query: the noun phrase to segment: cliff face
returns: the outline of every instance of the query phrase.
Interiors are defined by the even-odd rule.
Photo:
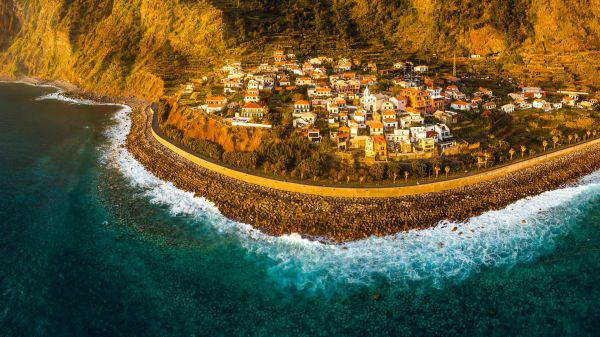
[[[167,87],[197,76],[220,60],[280,46],[293,46],[300,55],[341,50],[366,52],[368,56],[385,51],[426,55],[434,52],[439,55],[466,54],[536,55],[574,53],[600,50],[600,0],[393,0],[325,0],[319,1],[295,0],[0,0],[0,73],[64,79],[99,93],[115,95],[135,95],[148,98],[157,98]],[[587,69],[572,75],[577,80],[598,71],[597,66],[577,67],[573,69]],[[586,59],[594,60],[596,53]]]
[[[0,55],[0,72],[15,75],[24,74],[48,78],[64,79],[99,93],[113,95],[134,95],[154,99],[162,93],[165,83],[183,80],[190,75],[183,70],[193,68],[201,60],[205,62],[215,55],[223,52],[223,41],[221,12],[203,1],[189,2],[170,0],[0,0],[0,15],[2,19],[0,45],[3,51]]]

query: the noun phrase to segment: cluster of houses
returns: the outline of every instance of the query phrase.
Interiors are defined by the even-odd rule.
[[[293,103],[292,126],[314,143],[320,142],[327,131],[339,150],[363,150],[366,158],[385,160],[393,156],[409,156],[429,155],[451,149],[457,145],[450,128],[457,123],[462,113],[473,110],[492,110],[499,109],[511,114],[516,108],[536,108],[548,111],[561,108],[563,104],[575,106],[579,98],[576,94],[566,96],[562,103],[549,103],[544,100],[546,94],[541,88],[528,87],[522,88],[522,92],[509,95],[515,102],[497,108],[492,90],[483,87],[471,96],[461,92],[457,85],[449,85],[442,89],[437,80],[426,76],[429,68],[425,65],[414,66],[411,62],[396,62],[390,71],[401,73],[391,81],[397,89],[393,92],[372,92],[372,88],[378,84],[377,66],[369,62],[366,74],[356,70],[359,65],[344,57],[336,61],[322,56],[299,62],[292,51],[276,50],[273,55],[274,62],[262,64],[251,68],[243,68],[240,62],[227,63],[223,68],[224,77],[220,79],[224,95],[243,92],[243,101],[231,102],[224,96],[208,97],[202,107],[207,114],[227,109],[235,109],[235,120],[249,123],[262,121],[270,111],[264,99],[276,91],[301,89],[305,97]],[[319,120],[323,121],[320,129],[315,126]]]
[[[524,110],[531,109],[539,109],[548,112],[566,107],[585,109],[593,109],[594,105],[598,104],[598,99],[592,99],[586,100],[580,99],[584,96],[588,96],[590,94],[585,92],[565,91],[559,91],[558,94],[564,95],[560,102],[549,102],[546,100],[547,92],[538,87],[523,87],[520,92],[507,94],[513,101],[512,103],[506,104],[500,107],[500,109],[507,113],[511,113],[518,109]]]

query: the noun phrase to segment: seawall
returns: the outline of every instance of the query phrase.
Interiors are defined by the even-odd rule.
[[[347,188],[336,188],[324,194],[309,194],[302,184],[288,185],[276,180],[274,188],[256,184],[257,177],[238,172],[231,172],[220,167],[214,171],[209,164],[200,165],[184,151],[172,149],[168,142],[160,142],[152,130],[152,113],[137,107],[132,113],[132,126],[127,143],[128,150],[150,171],[161,179],[172,182],[179,188],[203,197],[215,204],[226,217],[252,225],[269,234],[276,235],[299,233],[306,237],[325,241],[342,242],[364,238],[372,235],[381,236],[407,230],[431,227],[443,220],[463,221],[487,211],[502,208],[515,201],[575,182],[582,176],[600,169],[600,142],[596,141],[581,144],[512,166],[489,171],[479,177],[473,176],[443,182],[444,190],[427,193],[442,186],[433,184],[385,189],[370,189],[372,193],[387,193],[382,197],[366,196],[359,187],[351,193],[360,193],[360,197],[349,197]],[[344,197],[331,196],[330,192],[344,193]],[[322,191],[316,186],[311,186],[309,191]],[[282,190],[281,186],[296,189],[291,191]],[[296,185],[302,186],[302,190],[298,192]],[[453,189],[451,184],[462,184]],[[408,191],[418,191],[414,195]]]

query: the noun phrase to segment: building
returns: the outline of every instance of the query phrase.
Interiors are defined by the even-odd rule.
[[[309,112],[311,111],[311,107],[310,102],[303,100],[299,100],[294,103],[294,113],[296,114],[300,113]]]
[[[546,96],[546,95],[545,91],[538,87],[523,87],[522,90],[522,94],[527,98],[542,98]]]
[[[411,108],[418,110],[421,113],[431,110],[431,103],[430,96],[428,91],[423,90],[413,87],[407,88],[402,91],[402,94],[407,98],[408,104]]]
[[[258,94],[253,94],[247,93],[244,97],[244,103],[254,102],[257,103],[260,101],[260,98]]]
[[[456,101],[451,103],[451,108],[456,110],[463,111],[469,111],[471,108],[471,104],[468,103],[463,101]]]
[[[486,96],[491,97],[493,96],[493,91],[490,89],[482,87],[480,87],[479,90],[482,94]]]
[[[513,113],[515,109],[515,105],[511,104],[505,104],[507,105],[503,105],[500,109],[506,113]]]
[[[447,125],[450,125],[457,124],[459,118],[458,113],[457,113],[453,111],[447,111],[437,110],[434,114],[434,118]]]
[[[384,124],[379,121],[369,121],[368,126],[369,124],[369,131],[370,135],[383,135],[384,131]]]
[[[415,66],[413,69],[415,72],[424,73],[428,71],[428,66],[424,65],[418,65],[420,66]]]
[[[484,110],[494,110],[498,107],[497,106],[495,102],[488,102],[484,103],[483,106],[482,106]]]
[[[372,158],[376,160],[383,160],[387,159],[387,144],[386,140],[383,136],[379,135],[375,135],[368,138],[367,139],[365,147],[365,157]]]
[[[316,129],[310,129],[305,131],[305,135],[309,140],[310,142],[314,143],[318,143],[321,141],[321,137],[320,130]]]
[[[262,119],[268,110],[268,108],[260,105],[254,102],[250,102],[243,105],[242,110],[240,116],[241,117],[247,118]]]

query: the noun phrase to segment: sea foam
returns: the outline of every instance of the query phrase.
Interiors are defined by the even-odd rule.
[[[122,110],[115,115],[115,126],[108,131],[112,146],[111,163],[120,169],[133,185],[144,189],[143,195],[153,203],[168,206],[173,215],[186,215],[204,220],[198,223],[210,223],[217,231],[236,234],[241,245],[250,252],[266,256],[274,261],[268,272],[273,278],[288,286],[299,288],[319,288],[335,283],[352,283],[369,284],[377,280],[407,285],[413,282],[425,282],[431,286],[440,287],[448,280],[461,281],[473,273],[489,267],[512,266],[518,263],[530,261],[553,249],[555,239],[567,234],[570,229],[567,223],[580,213],[578,205],[596,199],[600,193],[600,171],[581,179],[579,184],[541,194],[537,196],[520,200],[499,211],[490,211],[463,223],[441,222],[434,228],[423,230],[415,230],[381,238],[373,237],[340,245],[330,245],[305,239],[296,234],[275,237],[266,235],[248,225],[226,219],[212,203],[191,193],[179,190],[171,183],[160,180],[148,171],[122,146],[129,131],[131,124],[127,110]]]
[[[104,152],[103,163],[118,169],[135,187],[141,188],[141,196],[155,204],[166,206],[173,215],[185,215],[203,225],[210,225],[218,232],[233,235],[250,254],[257,254],[268,258],[272,261],[267,271],[271,278],[284,286],[302,289],[323,289],[335,284],[370,284],[381,281],[401,286],[417,283],[440,288],[446,283],[460,281],[485,268],[510,267],[520,263],[531,261],[553,250],[556,239],[567,235],[571,229],[569,225],[583,210],[580,209],[600,196],[600,171],[583,178],[577,184],[520,200],[501,210],[488,212],[462,223],[443,221],[431,229],[409,231],[386,237],[373,237],[340,245],[330,245],[305,239],[297,234],[275,237],[264,234],[251,226],[225,218],[213,204],[202,197],[177,189],[172,183],[161,180],[145,169],[123,145],[131,127],[130,108],[124,106],[113,116],[114,124],[106,132],[109,142]]]

